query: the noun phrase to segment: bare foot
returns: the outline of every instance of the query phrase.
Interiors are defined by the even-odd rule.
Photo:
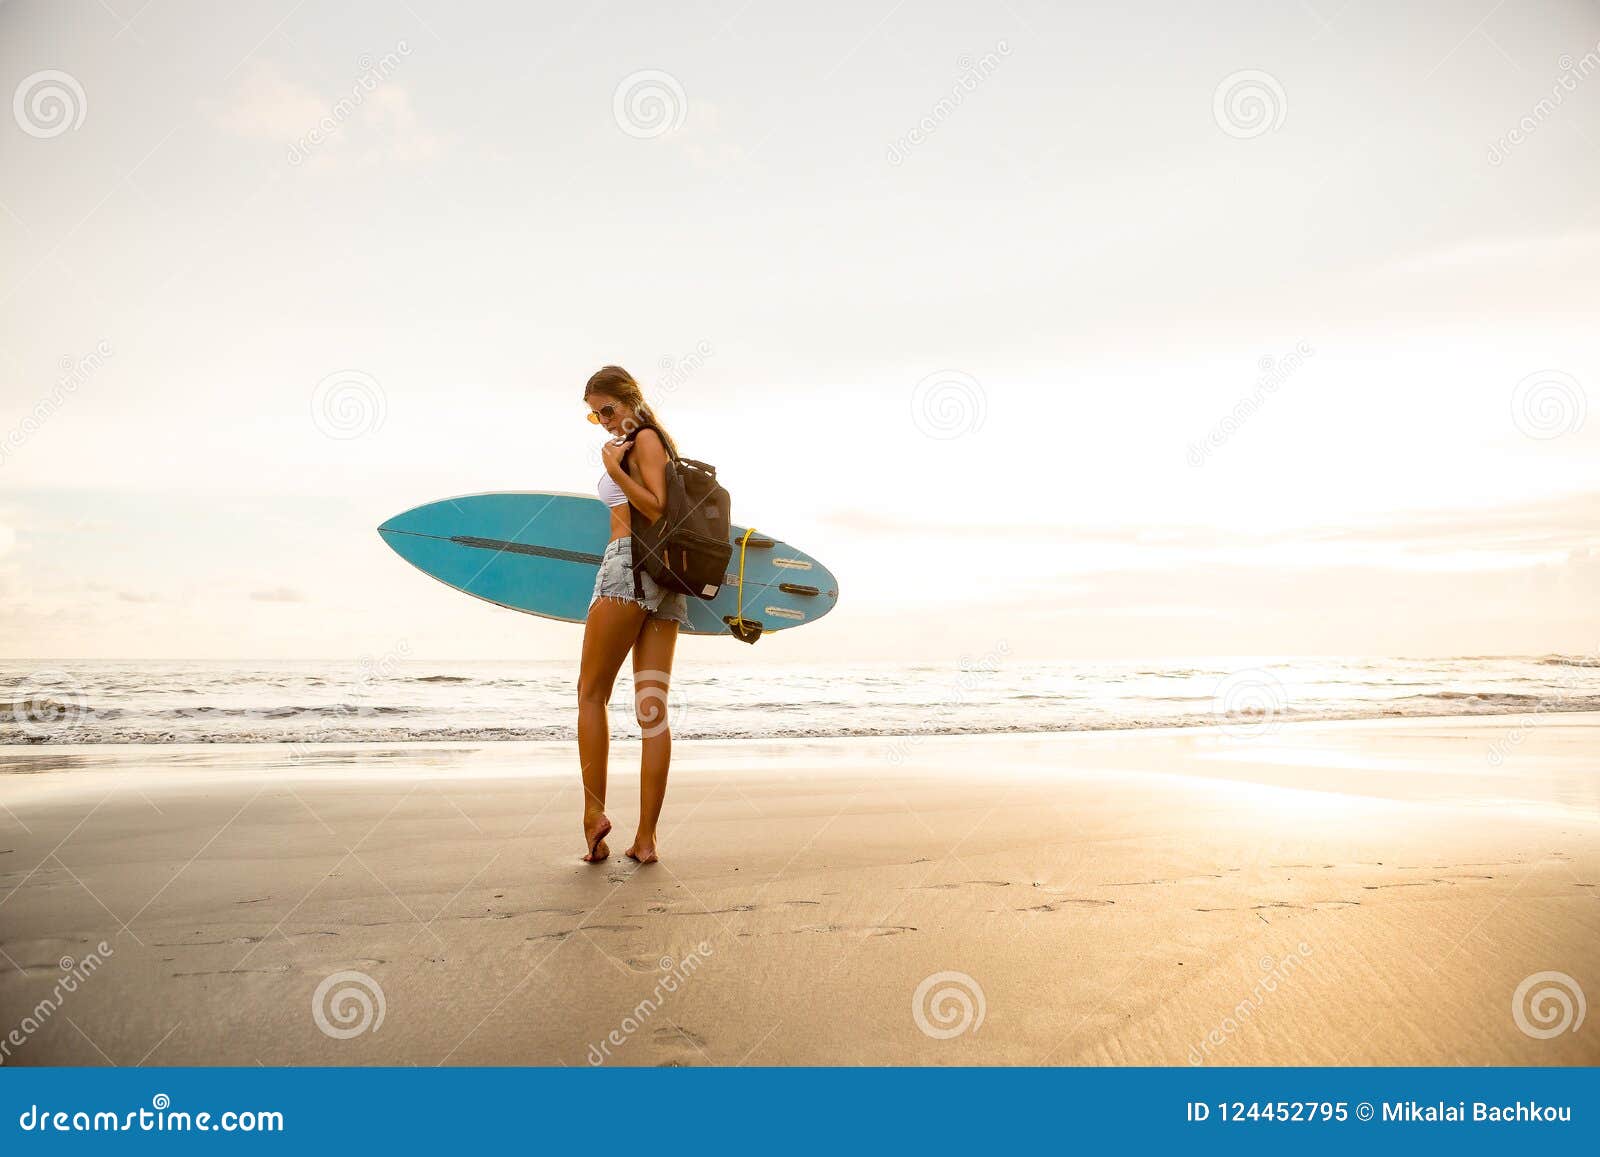
[[[601,814],[596,825],[592,826],[586,821],[584,827],[588,853],[581,858],[586,862],[600,862],[609,857],[609,849],[603,838],[610,832],[612,826],[608,818]]]
[[[634,844],[627,849],[625,853],[628,857],[642,864],[657,862],[658,858],[654,841],[645,841],[636,837]]]

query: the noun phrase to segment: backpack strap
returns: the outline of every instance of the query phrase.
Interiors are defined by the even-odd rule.
[[[692,460],[681,459],[661,430],[653,421],[646,421],[637,426],[628,436],[628,447],[630,451],[639,432],[645,429],[653,429],[661,439],[670,459],[674,462],[683,461],[688,462]],[[623,456],[625,461],[627,452],[626,450]],[[703,467],[703,463],[693,463]]]
[[[630,545],[635,598],[643,602],[644,594],[642,578],[642,568],[644,556],[649,550],[648,546],[641,543],[638,531],[644,514],[629,502],[631,537]],[[628,450],[624,451],[621,461],[625,468],[627,454],[641,430],[648,428],[656,431],[668,453],[670,462],[677,462],[678,458],[669,441],[653,421],[645,421],[630,433],[628,440]]]

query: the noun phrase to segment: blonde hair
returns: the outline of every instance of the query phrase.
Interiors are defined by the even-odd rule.
[[[675,442],[649,406],[638,383],[626,370],[619,366],[608,365],[603,367],[588,379],[584,393],[585,401],[590,395],[598,394],[613,398],[629,406],[639,418],[634,428],[649,425],[655,428],[665,444],[670,455],[676,457],[678,452]],[[626,433],[632,434],[634,429],[627,429]]]

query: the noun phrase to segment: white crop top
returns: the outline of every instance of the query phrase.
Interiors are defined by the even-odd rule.
[[[606,472],[601,475],[597,487],[599,499],[609,507],[614,507],[628,504],[629,500],[618,483]]]

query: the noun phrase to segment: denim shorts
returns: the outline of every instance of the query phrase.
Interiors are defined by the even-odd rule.
[[[604,551],[597,576],[591,602],[603,596],[639,602],[635,595],[632,567],[631,535],[623,535],[611,540]],[[648,618],[675,621],[683,627],[688,627],[687,596],[680,592],[665,591],[648,572],[641,570],[640,575],[644,597],[642,604],[649,612]]]

